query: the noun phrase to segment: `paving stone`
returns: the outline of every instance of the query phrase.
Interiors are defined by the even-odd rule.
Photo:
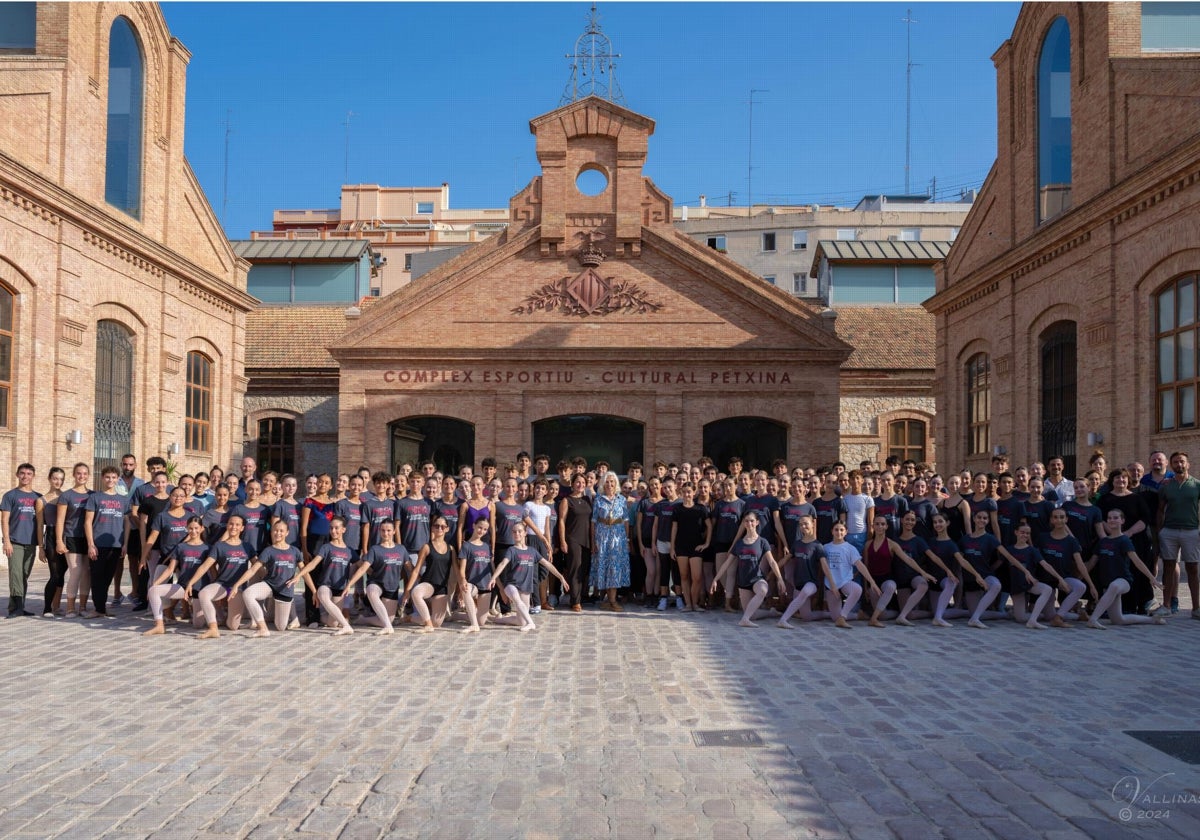
[[[130,644],[147,619],[119,610],[109,632],[67,622],[0,622],[0,701],[11,719],[29,721],[39,740],[0,748],[0,832],[12,837],[131,838],[363,838],[429,836],[523,840],[730,837],[775,840],[798,838],[1079,838],[1087,836],[1200,837],[1200,808],[1172,808],[1171,819],[1120,824],[1111,791],[1121,777],[1136,776],[1144,785],[1169,772],[1169,794],[1200,793],[1200,772],[1120,734],[1123,728],[1191,729],[1200,683],[1198,669],[1177,668],[1162,680],[1162,652],[1195,649],[1200,621],[1094,638],[1033,633],[999,621],[985,639],[922,626],[905,633],[903,654],[882,637],[807,624],[783,638],[739,631],[724,613],[666,616],[631,605],[625,614],[545,615],[536,635],[491,628],[468,641],[453,633],[334,640],[324,633],[275,634],[265,645],[251,644],[244,630],[202,646],[186,628],[148,644]],[[756,729],[767,745],[758,749],[696,747],[694,729]],[[197,723],[168,737],[118,713],[135,686],[143,720]],[[85,733],[76,718],[35,699],[70,696],[77,707],[103,711]],[[1018,699],[1023,714],[1014,714],[1013,686],[1036,685],[1040,696],[1072,698],[1051,708]],[[178,690],[194,684],[222,684],[220,715],[211,697]],[[981,678],[961,649],[967,640],[988,664]],[[230,679],[230,658],[253,677]],[[1073,669],[1056,666],[1069,642]],[[106,663],[121,662],[119,679]]]

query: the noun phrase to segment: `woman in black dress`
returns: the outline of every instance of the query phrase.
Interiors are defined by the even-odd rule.
[[[590,569],[590,556],[591,544],[590,529],[592,513],[592,504],[585,494],[587,483],[584,475],[576,475],[572,481],[570,495],[562,499],[559,504],[558,526],[560,547],[566,560],[571,610],[577,612],[582,610],[581,599]]]

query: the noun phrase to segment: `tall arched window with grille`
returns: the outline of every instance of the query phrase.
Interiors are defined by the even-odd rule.
[[[1047,462],[1053,455],[1063,458],[1065,476],[1076,476],[1077,400],[1078,367],[1077,362],[1077,327],[1075,321],[1060,321],[1047,328],[1041,335],[1040,346],[1041,399],[1040,403],[1042,460]]]
[[[967,445],[966,450],[968,455],[985,454],[990,451],[990,377],[991,369],[989,356],[983,352],[970,357],[966,365],[967,403]]]
[[[211,437],[213,394],[213,365],[211,359],[199,352],[193,351],[187,353],[186,413],[185,426],[185,445],[189,452],[208,453],[212,450]]]
[[[94,465],[96,474],[105,466],[118,465],[123,454],[131,451],[134,433],[132,411],[133,407],[135,346],[133,334],[120,323],[108,319],[97,323],[97,340],[95,386],[95,444]]]

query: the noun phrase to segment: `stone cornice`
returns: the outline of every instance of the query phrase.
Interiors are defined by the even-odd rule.
[[[0,199],[49,223],[56,226],[62,222],[61,216],[45,206],[33,200],[23,193],[14,190],[5,185],[0,185]]]
[[[123,224],[101,209],[0,153],[0,198],[57,224],[66,221],[78,227],[89,242],[161,278],[167,274],[175,275],[223,303],[229,311],[248,312],[259,304],[256,298],[228,283],[225,279],[206,270],[133,228]]]
[[[524,350],[517,348],[506,350],[503,359],[498,360],[495,355],[481,354],[476,347],[421,349],[417,356],[408,348],[342,346],[331,349],[344,371],[357,367],[374,367],[384,363],[416,368],[433,365],[482,366],[492,368],[533,363],[546,367],[566,362],[628,365],[636,362],[631,354],[638,348],[608,346],[564,348],[555,349],[552,361],[548,360],[543,349]],[[846,355],[838,348],[796,349],[792,347],[749,349],[737,348],[735,367],[751,364],[767,364],[783,370],[781,359],[798,365],[819,362],[840,364]],[[704,364],[725,367],[731,366],[730,348],[708,351],[688,351],[686,362],[689,367]],[[648,347],[644,351],[649,355],[657,351]],[[662,366],[668,366],[667,362],[660,360]]]

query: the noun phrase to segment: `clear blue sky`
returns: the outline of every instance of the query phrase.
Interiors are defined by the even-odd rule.
[[[231,238],[270,228],[273,209],[336,207],[346,167],[346,113],[351,110],[348,182],[398,186],[450,184],[452,207],[498,207],[539,172],[527,121],[557,107],[570,75],[567,55],[586,26],[590,3],[164,3],[163,10],[171,30],[194,54],[188,71],[186,153]],[[746,202],[750,89],[756,88],[753,127],[754,202],[853,204],[863,193],[903,191],[904,175],[906,3],[598,3],[601,26],[619,54],[617,74],[627,106],[657,121],[645,172],[678,203],[694,204],[703,192],[712,203]],[[1011,33],[1019,3],[914,3],[912,8],[912,189],[922,193],[936,177],[939,200],[982,182],[995,156],[995,78],[990,56]],[[226,113],[231,121],[227,210],[222,210]]]

